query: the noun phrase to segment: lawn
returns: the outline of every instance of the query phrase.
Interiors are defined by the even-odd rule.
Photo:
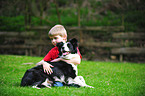
[[[113,62],[107,62],[87,61],[82,61],[80,65],[78,66],[79,74],[80,75],[82,75],[85,79],[87,84],[95,87],[94,89],[88,88],[61,87],[53,87],[52,89],[46,88],[40,89],[36,89],[29,87],[20,87],[21,78],[22,78],[26,70],[33,67],[36,63],[40,61],[44,57],[36,57],[24,56],[4,55],[0,55],[0,74],[1,72],[0,79],[0,96],[145,96],[145,64],[130,63],[124,62],[125,63]],[[25,63],[33,63],[35,64],[23,64]]]

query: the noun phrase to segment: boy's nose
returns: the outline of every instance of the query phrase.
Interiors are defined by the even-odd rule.
[[[55,39],[54,39],[51,41],[55,43]]]

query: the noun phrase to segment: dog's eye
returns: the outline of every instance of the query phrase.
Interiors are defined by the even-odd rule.
[[[67,46],[70,47],[70,43],[68,43]]]

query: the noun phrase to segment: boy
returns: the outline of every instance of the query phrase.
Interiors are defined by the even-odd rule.
[[[52,65],[46,62],[47,61],[55,62],[60,61],[64,61],[68,63],[72,63],[76,65],[80,64],[82,56],[81,55],[78,48],[78,55],[75,57],[69,60],[61,59],[63,58],[58,58],[58,56],[59,52],[57,46],[56,48],[56,44],[60,42],[64,42],[64,44],[67,40],[67,33],[65,29],[62,25],[55,25],[55,26],[51,28],[48,34],[49,38],[50,38],[52,43],[55,47],[51,49],[48,53],[44,58],[44,59],[37,63],[37,65],[38,65],[42,64],[43,66],[44,72],[46,72],[48,74],[52,74],[53,72],[51,68],[52,67],[53,67]]]

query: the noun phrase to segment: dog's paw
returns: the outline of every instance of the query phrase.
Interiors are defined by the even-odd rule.
[[[40,89],[42,89],[36,86],[32,86],[32,88]]]
[[[50,86],[46,86],[46,87],[51,89],[51,87]]]
[[[86,85],[88,86],[85,87],[94,88],[93,86]]]

